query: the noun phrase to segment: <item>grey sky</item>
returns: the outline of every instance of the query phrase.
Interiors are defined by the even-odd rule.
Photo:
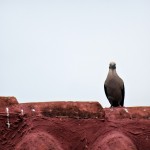
[[[150,1],[140,0],[121,1],[83,0],[63,0],[40,0],[42,1],[34,0],[25,1],[17,0],[0,0],[0,68],[1,72],[0,77],[0,96],[16,96],[19,102],[40,101],[70,100],[93,101],[99,101],[105,107],[111,106],[106,98],[103,87],[105,79],[107,75],[109,62],[113,60],[117,63],[117,71],[125,83],[125,88],[126,92],[125,99],[125,106],[129,106],[150,105],[150,100],[149,96],[150,92],[150,20]]]

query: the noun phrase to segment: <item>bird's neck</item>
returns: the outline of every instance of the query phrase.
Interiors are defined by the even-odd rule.
[[[109,69],[109,74],[112,75],[117,75],[116,69]]]

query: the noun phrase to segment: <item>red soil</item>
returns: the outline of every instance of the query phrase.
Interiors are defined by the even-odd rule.
[[[14,96],[11,104],[11,96],[8,104],[6,101],[8,99],[4,97],[0,97],[0,149],[5,150],[86,150],[84,149],[93,150],[150,150],[150,107],[146,107],[114,108],[107,108],[103,109],[101,105],[97,102],[57,102],[37,103],[33,103],[19,104],[14,100]],[[9,115],[7,115],[6,110],[7,106],[9,110]],[[9,118],[10,128],[7,123],[8,123]]]

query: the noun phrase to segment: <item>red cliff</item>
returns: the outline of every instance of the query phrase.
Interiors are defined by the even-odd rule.
[[[131,107],[109,108],[104,108],[97,102],[52,102],[30,103],[18,103],[15,97],[0,97],[0,149],[5,150],[86,150],[84,149],[93,150],[150,150],[150,107]]]

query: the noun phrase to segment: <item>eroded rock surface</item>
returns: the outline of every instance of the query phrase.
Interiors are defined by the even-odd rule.
[[[34,132],[36,133],[32,132],[34,133],[30,133],[24,136],[22,140],[17,145],[15,148],[17,150],[63,150],[60,145],[59,143],[60,142],[56,140],[55,137],[54,137],[49,134],[45,132]]]
[[[135,147],[136,143],[135,145],[132,140],[121,132],[122,131],[118,132],[120,131],[112,131],[108,133],[104,136],[104,135],[99,137],[95,143],[93,145],[92,150],[137,150],[136,145]]]
[[[0,148],[3,150],[35,150],[33,149],[40,150],[56,150],[86,150],[84,149],[93,150],[150,150],[150,107],[137,107],[115,108],[104,108],[97,102],[57,102],[35,103],[31,103],[19,104],[17,101],[12,103],[9,100],[9,105],[4,101],[0,107]],[[7,115],[6,106],[9,110],[9,115]],[[8,121],[9,119],[10,126],[8,126]]]

